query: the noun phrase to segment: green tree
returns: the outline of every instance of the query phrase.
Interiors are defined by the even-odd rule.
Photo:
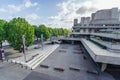
[[[7,33],[6,31],[7,35],[7,39],[9,43],[10,43],[13,48],[19,50],[21,48],[22,44],[22,35],[26,36],[25,37],[25,44],[28,48],[29,44],[30,46],[31,44],[34,40],[34,27],[33,27],[23,18],[17,17],[19,18],[14,18],[8,23],[6,29],[7,27]]]
[[[53,32],[53,28],[48,27],[48,30],[51,35]]]
[[[38,40],[38,39],[40,36],[39,32],[40,33],[39,27],[38,29],[38,26],[34,25],[33,24],[34,30],[35,37],[37,37],[37,42]]]
[[[43,34],[44,38],[47,39],[48,39],[50,34],[48,28],[44,25],[40,25],[38,31],[39,29],[40,34],[39,32],[39,35]]]
[[[0,39],[1,49],[2,47],[2,41],[3,41],[5,37],[5,33],[4,28],[7,22],[4,20],[0,20]]]

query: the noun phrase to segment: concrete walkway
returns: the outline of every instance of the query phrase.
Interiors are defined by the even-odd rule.
[[[82,53],[81,51],[81,47],[78,45],[63,44],[58,47],[60,48],[58,48],[46,59],[40,64],[48,66],[50,67],[47,68],[39,66],[35,69],[33,70],[36,71],[31,73],[31,74],[27,76],[24,80],[26,80],[32,77],[33,77],[37,80],[38,80],[41,78],[41,75],[42,74],[44,74],[43,79],[44,77],[44,76],[48,76],[48,75],[52,77],[56,77],[59,79],[54,78],[53,80],[60,80],[58,79],[65,80],[114,80],[114,78],[110,75],[109,74],[104,72],[99,74],[99,75],[94,73],[95,72],[96,72],[95,64],[93,64],[93,60],[92,62],[87,55],[85,55],[89,53]],[[40,77],[38,79],[34,77],[36,76],[34,74],[35,72],[40,74],[40,75],[36,77]],[[54,68],[57,68],[55,67],[64,69],[64,71],[55,70]],[[80,71],[78,70],[70,69],[70,67],[73,68],[80,69]],[[86,56],[86,58],[85,60],[83,56]],[[90,73],[86,71],[91,71],[91,73]],[[47,80],[46,78],[45,80]],[[93,74],[92,72],[93,71]]]

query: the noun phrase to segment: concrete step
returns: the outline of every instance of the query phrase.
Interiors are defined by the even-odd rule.
[[[42,54],[42,55],[37,58],[31,63],[30,63],[26,65],[30,68],[32,68],[32,66],[33,66],[39,62],[43,57],[44,59],[44,55],[45,56],[50,52],[50,48],[47,52],[43,53]]]
[[[29,64],[27,65],[31,64],[37,59],[44,55],[44,53],[45,53],[51,48],[49,48],[43,51],[42,52],[42,53],[37,56],[30,61],[26,63]]]
[[[14,59],[10,60],[10,62],[17,63],[17,64],[21,64],[23,68],[24,67],[31,69],[34,69],[44,60],[58,47],[60,46],[58,45],[53,45],[55,46],[50,47],[52,46],[46,47],[48,48],[41,50],[43,51],[38,51],[38,53],[35,53],[40,55],[35,56],[34,58],[27,62],[24,62],[24,60],[22,60],[23,59],[25,58],[21,57],[22,59],[20,61],[20,58],[18,59]],[[36,54],[34,54],[34,55],[35,55]],[[30,57],[30,56],[29,55],[29,57]],[[31,55],[31,57],[32,57],[32,56]]]
[[[44,55],[43,56],[41,59],[39,59],[37,63],[31,67],[31,69],[35,69],[38,65],[50,55],[58,46],[56,46],[54,47]]]
[[[11,62],[20,64],[18,63],[23,62],[24,62],[24,57],[23,56],[21,57],[9,60]],[[48,49],[44,49],[41,51],[42,50],[38,50],[38,53],[32,54],[27,54],[26,56],[28,60],[33,56],[37,54],[39,54],[45,51],[46,50]],[[47,48],[49,48],[48,46]],[[34,59],[34,58],[33,57],[33,59]],[[31,61],[31,60],[30,59],[30,61]]]

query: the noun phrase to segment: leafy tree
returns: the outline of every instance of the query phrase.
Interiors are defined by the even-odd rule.
[[[55,36],[61,36],[68,35],[68,34],[70,31],[71,30],[60,28],[48,28],[49,32],[50,33],[51,33]]]
[[[22,44],[22,35],[25,35],[25,43],[27,47],[34,41],[34,28],[23,18],[17,17],[19,18],[14,18],[8,23],[6,29],[7,27],[7,33],[6,31],[7,35],[7,39],[9,43],[10,43],[13,48],[19,50],[21,48]]]
[[[1,49],[2,47],[2,41],[3,41],[5,37],[5,32],[4,30],[5,24],[8,23],[4,20],[0,20],[0,39]]]
[[[38,29],[38,26],[34,25],[33,24],[34,29],[34,33],[37,38],[37,42],[38,40],[38,39],[40,36],[39,32],[40,33],[39,27]]]
[[[48,27],[48,30],[51,35],[53,32],[53,28]]]
[[[47,39],[48,39],[50,34],[47,27],[44,25],[40,25],[38,31],[39,29],[39,35],[43,34],[44,38]]]

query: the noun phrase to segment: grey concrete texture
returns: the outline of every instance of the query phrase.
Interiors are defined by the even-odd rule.
[[[0,80],[23,80],[30,72],[31,74],[31,70],[27,70],[23,68],[22,69],[20,65],[7,62],[3,62],[3,64],[1,61],[0,66]]]
[[[115,80],[111,75],[105,72],[98,74],[100,75],[88,73],[85,71],[89,70],[92,71],[96,71],[96,67],[86,54],[87,53],[82,54],[80,49],[78,45],[62,44],[52,53],[52,54],[41,63],[41,65],[46,65],[50,67],[46,68],[38,66],[35,70],[31,70],[23,68],[18,64],[11,63],[7,62],[0,63],[0,80]],[[78,68],[80,69],[80,71],[72,70],[69,69],[69,67]],[[64,69],[64,71],[54,70],[55,67]],[[87,56],[86,57],[86,59],[83,58],[83,55]],[[81,54],[78,54],[79,53]]]
[[[89,58],[85,59],[83,59],[83,55],[87,56],[85,57],[90,57],[86,55],[85,54],[87,53],[81,54],[75,54],[75,52],[82,52],[79,50],[79,45],[77,45],[63,44],[58,48],[45,60],[41,63],[41,64],[49,66],[49,68],[45,68],[38,66],[34,71],[46,74],[47,75],[54,76],[59,78],[63,80],[114,80],[114,78],[109,74],[104,72],[99,74],[100,75],[88,73],[86,72],[87,70],[92,71],[96,71],[96,70],[95,66],[96,67],[93,63]],[[56,67],[62,68],[65,70],[61,72],[62,71],[57,71],[53,69]],[[81,71],[70,70],[69,67],[73,67],[81,69],[79,70]],[[58,79],[53,79],[56,80]],[[77,47],[78,49],[76,49]]]

